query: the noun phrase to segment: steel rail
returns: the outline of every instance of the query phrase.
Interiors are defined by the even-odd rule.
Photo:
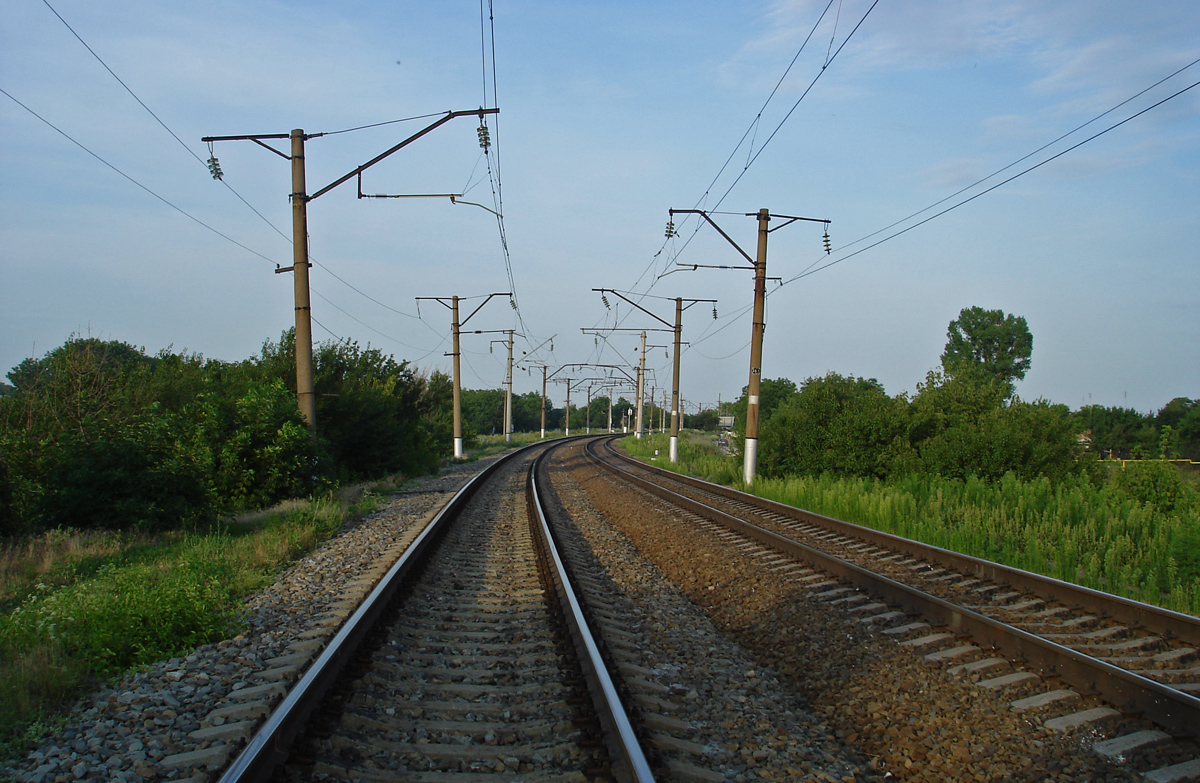
[[[550,526],[539,489],[539,472],[545,458],[562,443],[546,449],[530,466],[527,484],[527,495],[531,529],[548,565],[553,586],[580,663],[592,702],[603,729],[613,771],[620,783],[653,783],[654,777],[585,615],[581,600],[571,582],[568,567],[558,550],[555,534]]]
[[[592,440],[586,450],[597,463],[618,474],[623,479],[672,504],[741,533],[870,592],[913,613],[998,650],[1010,658],[1021,658],[1044,675],[1054,675],[1083,692],[1094,692],[1124,712],[1140,713],[1173,734],[1200,737],[1200,702],[1198,698],[947,601],[748,522],[669,489],[600,458]],[[737,492],[738,500],[794,516],[799,509]],[[640,467],[677,479],[681,476],[626,458]],[[921,557],[947,551],[910,542],[922,549]],[[849,524],[812,514],[814,521],[828,520],[840,526]],[[996,569],[997,579],[1002,581],[1005,567],[990,563]],[[718,486],[705,483],[705,490]]]
[[[938,563],[968,575],[1001,583],[1037,594],[1041,598],[1075,606],[1121,622],[1142,627],[1166,638],[1174,638],[1200,648],[1200,618],[964,554],[959,553],[805,510],[692,477],[664,470],[637,460],[612,448],[609,438],[604,444],[607,452],[616,458],[656,474],[736,502],[745,503],[798,520],[812,523],[856,537],[866,542]]]
[[[452,520],[494,473],[511,460],[545,444],[537,443],[514,451],[490,465],[467,482],[441,509],[389,570],[346,622],[220,778],[220,783],[260,783],[269,779],[277,765],[287,758],[291,744],[368,633],[415,569],[423,564],[430,549],[442,536]]]

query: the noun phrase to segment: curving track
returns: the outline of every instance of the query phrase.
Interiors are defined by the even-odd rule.
[[[807,589],[808,594],[852,614],[858,622],[880,629],[921,653],[925,661],[948,665],[952,674],[972,677],[984,688],[1005,695],[1014,710],[1027,711],[1052,732],[1087,729],[1105,737],[1094,744],[1094,753],[1121,763],[1145,747],[1171,745],[1170,764],[1147,772],[1151,781],[1189,780],[1200,774],[1194,741],[1200,728],[1199,668],[1200,620],[901,539],[644,465],[613,450],[610,439],[589,443],[589,454],[620,478],[693,516],[697,524]],[[1120,724],[1119,731],[1102,731],[1105,725]]]
[[[337,635],[223,777],[227,783],[269,779],[273,772],[287,779],[470,781],[514,780],[652,780],[619,702],[604,698],[603,689],[614,691],[603,666],[591,662],[585,647],[572,646],[571,639],[586,641],[590,632],[560,606],[573,591],[552,545],[540,539],[544,526],[532,522],[524,490],[532,461],[541,447],[516,453],[473,481],[426,528]],[[274,769],[286,757],[281,773]]]

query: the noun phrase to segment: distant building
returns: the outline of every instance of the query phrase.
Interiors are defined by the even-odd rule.
[[[727,416],[718,416],[718,428],[729,430],[733,428],[735,417],[731,415]]]

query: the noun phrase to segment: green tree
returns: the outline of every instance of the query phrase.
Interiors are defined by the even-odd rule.
[[[768,419],[774,410],[796,395],[798,391],[795,382],[787,378],[769,379],[763,378],[760,383],[759,406],[759,422],[764,422]],[[738,399],[732,403],[732,413],[735,417],[734,428],[734,433],[739,436],[744,436],[746,418],[748,407],[748,386],[744,386]]]
[[[1072,413],[1072,422],[1077,434],[1090,432],[1091,442],[1090,449],[1098,454],[1115,458],[1130,458],[1136,453],[1157,453],[1160,443],[1156,433],[1154,418],[1129,408],[1088,405]]]
[[[469,426],[473,432],[481,434],[503,434],[503,429],[505,392],[501,389],[483,389],[473,390],[463,389],[461,395],[462,413],[464,424]]]
[[[1077,429],[1067,407],[1039,400],[1031,403],[1004,399],[1004,389],[992,379],[970,374],[950,378],[931,371],[912,402],[908,441],[920,457],[914,469],[947,477],[964,479],[973,476],[997,480],[1010,471],[1025,479],[1043,475],[1055,481],[1074,469],[1077,450]]]
[[[947,342],[940,359],[945,373],[950,376],[972,375],[995,381],[1006,392],[1005,396],[1012,396],[1015,381],[1023,379],[1030,366],[1033,340],[1024,317],[1007,315],[1001,310],[988,310],[975,306],[961,310],[958,318],[950,322],[947,334]]]
[[[520,395],[514,395],[513,402],[513,424],[515,432],[537,432],[541,429],[542,403],[540,392],[528,392]]]
[[[718,415],[715,409],[708,409],[695,414],[685,416],[685,427],[706,431],[716,431],[718,424]]]
[[[394,472],[414,474],[427,472],[436,466],[436,453],[421,427],[424,385],[406,362],[399,362],[378,350],[348,341],[321,343],[314,352],[318,432],[322,442],[334,461],[338,479],[372,478]]]
[[[797,393],[775,407],[760,431],[760,468],[765,476],[782,476],[790,474],[817,475],[823,473],[882,478],[888,474],[895,450],[905,448],[904,436],[907,428],[907,403],[903,397],[891,399],[877,380],[843,376],[832,372],[823,377],[807,379]]]
[[[1178,452],[1178,456],[1194,460],[1200,460],[1200,401],[1182,397],[1177,397],[1168,402],[1158,413],[1155,418],[1155,424],[1162,430],[1170,426],[1173,434],[1172,447]]]

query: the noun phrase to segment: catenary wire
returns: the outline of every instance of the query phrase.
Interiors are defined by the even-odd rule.
[[[942,216],[1033,171],[1156,108],[1200,85],[1199,80],[1099,132],[1009,177],[906,228],[902,229],[856,251],[816,267],[810,267],[780,285],[785,285],[833,266],[889,241]]]
[[[1074,134],[1171,79],[1200,62],[1199,57],[1154,83],[1067,132],[1007,165],[920,210],[866,235],[841,246],[838,250],[845,250],[912,219],[968,191],[1019,164]]]
[[[47,0],[42,1],[61,22],[101,65],[158,123],[190,155],[208,171],[208,166],[129,86],[100,56]],[[323,269],[348,288],[376,304],[396,314],[415,319],[415,316],[392,307],[372,297],[343,278],[327,266],[317,261],[310,253],[309,261]],[[294,241],[283,231],[251,204],[227,182],[222,177],[219,181],[236,197],[275,232],[290,244]],[[325,133],[320,135],[332,135],[440,116],[440,112],[427,114],[364,125]],[[355,318],[363,326],[402,345],[412,348],[401,341],[393,339]],[[332,302],[326,299],[328,303],[335,307]],[[347,311],[337,308],[347,315]]]
[[[420,351],[425,349],[404,342],[399,339],[378,330],[366,323],[333,302],[328,298],[316,291],[310,288],[310,290],[330,306],[357,323],[378,335],[395,343],[415,351]]]
[[[326,136],[346,133],[400,123],[430,118],[436,116],[442,116],[445,112],[437,112],[392,120],[379,122],[335,131],[330,131],[324,132],[320,135]]]
[[[832,5],[833,0],[829,0],[803,42],[800,48],[751,124],[693,208],[696,209],[706,202],[714,187],[756,124],[760,121],[762,114],[795,63],[810,41]],[[819,72],[787,114],[755,154],[749,159],[733,182],[717,202],[713,206],[713,210],[722,203],[799,105],[834,59],[858,29],[880,0],[876,0],[859,22],[838,48],[837,52],[827,57]],[[672,241],[669,237],[654,255],[650,263],[635,283],[635,288],[655,266],[655,262]],[[669,262],[677,260],[703,226],[698,222],[691,234],[678,250],[667,257]],[[650,282],[650,290],[657,283],[657,277]]]
[[[112,69],[47,0],[42,1],[61,22],[101,65],[158,123],[170,135],[207,171],[209,165],[196,154],[194,150],[185,143]],[[290,241],[288,237],[235,189],[221,177],[221,182],[233,195],[284,239]]]
[[[263,254],[248,247],[200,219],[168,200],[106,160],[13,96],[1,87],[0,92],[59,134],[91,156],[136,186],[184,216],[201,226],[252,254],[274,265],[279,266],[276,262]]]

